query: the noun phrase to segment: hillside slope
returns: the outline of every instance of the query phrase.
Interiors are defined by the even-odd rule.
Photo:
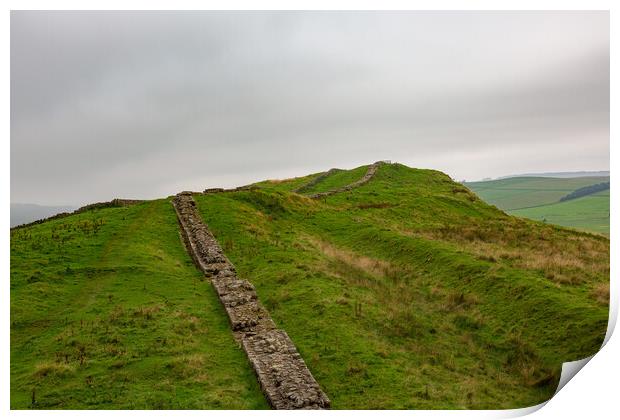
[[[195,269],[180,240],[175,213],[168,200],[159,200],[133,206],[93,210],[11,232],[11,408],[127,409],[180,408],[267,408],[245,356],[234,341],[224,312],[212,288]]]
[[[382,165],[372,181],[354,190],[315,200],[287,191],[287,181],[260,183],[257,190],[195,196],[200,212],[241,275],[251,279],[275,321],[289,333],[313,373],[331,399],[334,408],[461,408],[522,407],[540,402],[552,396],[562,361],[579,359],[597,351],[606,330],[609,271],[609,244],[608,239],[511,217],[484,202],[445,175],[436,171],[411,169],[401,165]],[[347,178],[338,171],[315,186],[314,191],[329,182]],[[290,182],[290,191],[300,186],[299,178]]]
[[[305,195],[340,188],[364,175],[368,167],[332,172],[306,191],[292,192],[322,174],[286,180],[261,182],[247,190],[193,195],[201,215],[242,278],[248,278],[279,328],[285,329],[334,408],[514,408],[532,405],[550,398],[556,386],[562,361],[580,359],[597,351],[606,331],[609,289],[609,239],[508,216],[438,171],[413,169],[399,164],[382,164],[369,182],[348,192],[312,199]],[[247,360],[233,340],[224,312],[209,282],[204,282],[183,247],[172,205],[168,198],[120,208],[99,209],[11,231],[11,408],[262,408],[267,407]]]

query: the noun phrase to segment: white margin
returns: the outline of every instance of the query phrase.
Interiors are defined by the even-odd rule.
[[[618,74],[617,58],[618,54],[618,5],[614,11],[615,2],[604,0],[537,0],[510,1],[498,0],[470,0],[466,2],[455,0],[440,0],[328,1],[324,0],[302,1],[267,0],[263,1],[239,0],[222,1],[174,0],[125,0],[93,1],[61,0],[53,2],[40,0],[9,1],[0,26],[3,40],[1,44],[4,59],[2,92],[3,128],[3,137],[0,169],[3,173],[2,192],[5,199],[2,222],[6,232],[9,228],[10,178],[10,10],[234,10],[239,9],[262,10],[610,10],[611,68],[610,170],[617,161],[617,147],[612,140],[617,132],[617,125],[613,115],[617,108],[617,85],[614,81],[614,74]],[[604,346],[598,354],[582,360],[565,363],[562,370],[562,376],[569,379],[561,383],[552,399],[536,406],[513,410],[481,411],[382,411],[380,415],[395,418],[467,418],[476,419],[517,417],[529,414],[541,419],[569,418],[611,418],[612,413],[617,415],[620,402],[616,392],[619,364],[620,346],[617,339],[610,339],[617,320],[618,310],[618,287],[617,283],[618,271],[612,257],[611,263],[611,289],[610,318]],[[10,357],[10,296],[9,291],[10,265],[10,238],[8,234],[1,243],[3,253],[4,290],[0,295],[2,311],[2,354],[0,392],[0,412],[14,418],[82,418],[86,412],[72,411],[9,411]],[[190,419],[251,417],[258,420],[294,416],[300,418],[312,416],[354,418],[370,418],[376,415],[371,411],[333,411],[319,412],[291,412],[183,411],[88,411],[86,416],[96,418],[119,417],[137,419],[149,419],[179,417]],[[611,227],[610,231],[612,256],[616,250],[615,239],[618,233],[613,210],[618,208],[618,199],[615,179],[611,187]],[[583,367],[583,371],[575,381],[570,379]],[[611,178],[616,173],[611,169]]]

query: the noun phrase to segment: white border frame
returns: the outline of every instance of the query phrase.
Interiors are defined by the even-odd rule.
[[[52,2],[39,0],[9,1],[3,18],[1,46],[5,64],[2,68],[3,115],[3,137],[0,169],[3,174],[2,191],[5,202],[3,209],[3,226],[9,231],[10,168],[10,10],[36,10],[40,9],[75,10],[232,10],[240,9],[261,10],[610,10],[611,75],[617,74],[617,45],[613,41],[618,38],[617,26],[619,21],[613,8],[615,2],[600,0],[587,1],[567,0],[563,1],[543,0],[506,1],[472,0],[467,2],[452,0],[424,1],[420,0],[348,1],[304,0],[298,1],[268,0],[260,2],[247,0],[215,1],[181,0],[172,1],[158,0],[146,1],[94,0],[87,3],[74,0],[63,0]],[[586,416],[605,418],[611,413],[617,413],[619,407],[616,389],[620,363],[618,359],[620,344],[611,334],[617,320],[619,287],[617,283],[618,271],[612,257],[611,266],[610,328],[603,349],[595,355],[574,380],[570,380],[547,404],[516,410],[492,411],[384,411],[380,415],[396,418],[502,418],[519,416],[535,412],[532,416],[538,419],[561,418],[582,418]],[[1,243],[4,278],[4,293],[0,294],[2,313],[2,354],[0,392],[0,410],[14,418],[31,418],[43,416],[50,418],[80,418],[86,413],[74,411],[9,411],[10,357],[10,296],[8,292],[10,273],[10,239],[8,234]],[[164,418],[182,416],[188,419],[202,419],[206,416],[217,418],[235,418],[239,416],[250,416],[260,420],[286,417],[307,418],[311,416],[355,418],[370,418],[376,415],[371,411],[334,411],[319,412],[287,412],[183,411],[88,411],[87,416],[102,419],[110,416],[143,419]],[[611,86],[610,153],[610,170],[618,160],[618,148],[611,140],[618,131],[613,111],[617,109],[617,86],[612,75]],[[618,230],[612,210],[610,231],[612,256],[616,248]],[[611,210],[619,208],[615,178],[611,183]],[[616,173],[611,169],[612,180]]]

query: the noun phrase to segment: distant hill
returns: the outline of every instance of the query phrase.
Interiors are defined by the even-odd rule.
[[[66,212],[70,212],[76,209],[78,206],[47,206],[35,204],[17,203],[10,203],[10,226],[12,227],[52,216],[59,213]]]
[[[609,234],[609,194],[596,194],[580,198],[578,202],[573,204],[557,205],[563,198],[587,187],[609,182],[609,176],[589,176],[569,178],[563,178],[524,176],[486,181],[466,183],[464,184],[484,200],[511,214],[522,216],[570,227],[588,230],[605,234]]]
[[[368,178],[369,166],[284,180],[258,182],[244,189],[192,194],[199,214],[242,279],[248,279],[279,329],[284,329],[336,409],[411,409],[522,408],[548,400],[557,388],[562,362],[590,356],[599,349],[607,329],[609,288],[609,238],[507,215],[443,173],[384,163]],[[89,208],[80,213],[11,231],[11,288],[10,408],[132,408],[137,409],[268,408],[250,364],[234,339],[226,315],[210,281],[196,269],[182,242],[175,212],[168,198],[119,207]],[[579,187],[577,182],[562,186],[556,182],[548,193]],[[588,196],[566,202],[574,205]]]
[[[495,179],[500,179],[520,177],[542,177],[565,178],[592,177],[610,177],[610,171],[576,171],[574,172],[557,172],[535,173],[513,175],[500,177]]]

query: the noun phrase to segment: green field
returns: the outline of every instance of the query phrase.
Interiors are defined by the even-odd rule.
[[[609,235],[609,191],[565,202],[559,202],[560,198],[582,187],[609,181],[609,177],[552,178],[538,177],[517,177],[491,181],[475,182],[464,184],[484,200],[513,215],[579,229]]]
[[[516,177],[497,180],[467,183],[465,185],[487,202],[508,211],[550,204],[558,202],[560,198],[579,188],[603,182],[609,182],[609,177],[552,178],[541,177]]]
[[[562,362],[584,358],[598,351],[606,331],[609,293],[609,242],[608,238],[505,215],[441,172],[382,164],[373,180],[355,190],[316,200],[289,191],[317,176],[259,183],[256,190],[195,195],[198,209],[242,277],[251,281],[279,328],[285,329],[336,409],[401,408],[514,408],[534,405],[550,398],[555,390]],[[209,284],[203,281],[183,249],[171,203],[161,200],[127,208],[98,210],[11,232],[11,407],[24,408],[31,406],[31,390],[36,389],[36,408],[191,408],[195,407],[258,408],[266,407],[244,355],[234,343],[223,313]],[[321,191],[359,178],[367,166],[329,176],[312,190]],[[103,220],[98,232],[88,232],[95,220]]]
[[[512,211],[511,214],[518,216],[560,225],[574,227],[580,229],[598,232],[609,235],[610,199],[609,190],[605,191],[572,200],[536,207]]]
[[[224,312],[211,286],[194,267],[180,240],[174,211],[168,200],[159,200],[132,207],[101,209],[11,232],[11,408],[68,408],[75,409],[94,408],[137,409],[160,408],[263,408],[267,406],[244,354],[234,341]]]

